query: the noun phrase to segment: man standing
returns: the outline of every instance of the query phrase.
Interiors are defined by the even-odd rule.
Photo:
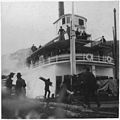
[[[86,104],[89,108],[90,106],[90,102],[89,104],[90,100],[90,96],[97,104],[97,107],[100,107],[100,103],[98,99],[97,92],[97,88],[98,88],[96,79],[94,75],[90,72],[90,68],[88,67],[87,67],[85,72],[81,73],[83,74],[83,84],[84,96],[84,100],[85,106]]]
[[[80,35],[80,33],[77,27],[77,30],[75,32],[76,38],[79,39]]]
[[[65,82],[65,79],[61,85],[61,88],[59,93],[59,97],[57,101],[60,102],[62,102],[71,103],[72,97],[72,95],[75,93],[73,92],[69,90],[68,90],[67,86],[67,82]]]
[[[59,36],[59,40],[65,40],[64,33],[65,35],[65,31],[62,27],[61,25],[60,28],[58,32]]]
[[[103,35],[101,39],[102,43],[106,43],[106,40]]]
[[[70,39],[70,28],[67,24],[67,30],[66,31],[68,35],[69,41]]]
[[[22,76],[21,73],[17,73],[17,77],[16,86],[16,95],[19,96],[25,96],[26,94],[26,88],[25,90],[26,85],[25,80],[20,77]]]
[[[48,99],[50,97],[50,93],[49,86],[52,86],[52,81],[51,83],[49,78],[47,79],[46,79],[42,77],[38,78],[42,80],[45,82],[45,92],[44,97],[45,99],[48,91]]]
[[[11,95],[12,89],[12,84],[13,80],[12,79],[15,73],[11,72],[9,75],[7,81],[6,79],[6,83],[7,91],[8,95]]]

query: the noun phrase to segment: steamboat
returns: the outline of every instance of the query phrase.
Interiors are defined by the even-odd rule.
[[[112,50],[112,46],[105,41],[101,37],[95,40],[92,40],[92,35],[87,33],[87,18],[86,18],[82,16],[73,14],[74,10],[73,9],[72,14],[64,14],[64,4],[63,2],[59,2],[59,18],[52,24],[55,26],[56,36],[55,38],[43,46],[36,50],[26,59],[26,63],[28,67],[27,72],[28,75],[29,73],[29,78],[27,75],[25,79],[32,79],[33,82],[29,83],[34,87],[28,90],[28,97],[30,92],[30,94],[34,97],[42,95],[43,97],[44,93],[44,83],[38,79],[41,76],[47,78],[49,78],[52,83],[52,87],[50,88],[51,92],[51,94],[57,95],[60,89],[60,85],[61,85],[63,81],[67,81],[68,85],[72,86],[76,82],[76,84],[78,83],[74,80],[73,78],[71,83],[71,76],[70,78],[71,74],[72,76],[80,74],[83,70],[85,66],[89,66],[91,70],[91,72],[95,75],[98,80],[102,79],[106,79],[110,77],[114,78],[114,62]],[[57,34],[61,26],[66,32],[67,26],[70,28],[70,35],[69,37],[69,33],[65,32],[63,37],[59,37],[61,36]],[[75,31],[78,29],[81,33],[85,32],[87,34],[83,35],[83,34],[76,36]]]

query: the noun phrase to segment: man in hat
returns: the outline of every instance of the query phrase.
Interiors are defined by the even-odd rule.
[[[84,94],[83,92],[84,96],[84,101],[85,105],[84,103],[85,107],[87,104],[87,107],[90,107],[90,96],[96,103],[98,108],[99,106],[100,108],[100,103],[98,99],[97,92],[98,87],[96,79],[92,72],[90,72],[90,68],[88,67],[86,67],[85,70],[86,71],[82,73],[83,77],[82,80],[83,78],[83,86]]]
[[[6,79],[6,83],[7,91],[8,95],[11,95],[12,89],[12,84],[13,80],[12,79],[15,73],[11,72],[8,76],[7,81]]]
[[[16,86],[16,95],[19,96],[25,96],[26,92],[26,88],[25,90],[26,85],[25,80],[20,77],[22,76],[21,73],[17,73],[17,77]]]
[[[50,96],[50,91],[49,86],[52,86],[52,81],[51,83],[49,77],[48,79],[44,79],[43,77],[38,78],[42,80],[45,82],[45,92],[44,97],[45,99],[48,92],[48,99]]]

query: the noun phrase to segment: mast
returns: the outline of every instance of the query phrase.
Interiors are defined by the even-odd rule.
[[[72,26],[71,24],[71,30],[70,35],[71,33],[70,42],[70,57],[71,71],[71,75],[77,74],[76,73],[76,61],[75,48],[75,38],[74,25],[74,2],[72,2],[72,17],[71,22]],[[71,79],[71,87],[72,85],[72,77]]]
[[[117,58],[117,54],[118,56],[117,51],[117,36],[116,23],[116,9],[114,7],[114,53],[115,67],[115,79],[119,78],[118,77],[117,72],[117,66],[118,68],[117,62],[118,64]]]

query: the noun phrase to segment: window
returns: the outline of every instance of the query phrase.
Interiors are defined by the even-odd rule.
[[[70,23],[70,17],[67,17],[67,23]]]
[[[79,25],[84,25],[84,21],[80,19],[79,20]]]
[[[65,24],[65,18],[62,19],[62,24]]]

